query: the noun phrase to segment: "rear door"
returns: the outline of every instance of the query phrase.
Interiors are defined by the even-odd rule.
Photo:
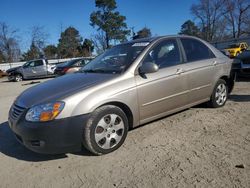
[[[152,62],[158,65],[159,69],[157,72],[144,75],[136,75],[135,79],[136,79],[137,88],[139,105],[140,117],[141,123],[143,123],[162,116],[171,110],[176,109],[183,106],[187,104],[187,80],[185,72],[183,67],[181,55],[178,44],[176,39],[166,39],[159,42],[150,49],[141,64],[148,62]]]
[[[40,60],[36,60],[35,62],[34,60],[33,75],[35,77],[39,77],[46,76],[47,74],[47,66],[45,62],[46,61]]]
[[[189,92],[188,99],[189,97],[189,103],[195,103],[203,100],[209,98],[213,89],[213,82],[215,79],[216,75],[218,75],[218,71],[220,71],[220,68],[215,56],[211,50],[202,42],[196,39],[192,38],[181,38],[180,40],[183,47],[185,56],[186,62],[185,70],[187,75]]]

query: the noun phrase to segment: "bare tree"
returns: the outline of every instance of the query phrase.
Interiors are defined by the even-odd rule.
[[[222,6],[225,1],[226,0],[198,0],[200,1],[196,4],[193,4],[191,8],[191,12],[195,17],[195,18],[199,20],[199,22],[203,36],[204,39],[208,41],[212,41],[216,36],[218,25],[220,25],[221,18],[223,15]]]
[[[250,1],[248,0],[226,0],[225,3],[224,17],[225,17],[229,24],[229,28],[232,30],[232,34],[233,38],[239,38],[241,35],[246,34],[250,34],[249,30],[248,30],[247,26],[250,20]]]
[[[20,59],[20,54],[21,54],[18,42],[18,38],[17,34],[18,30],[10,28],[6,23],[2,22],[0,24],[0,50],[6,62],[12,62]]]
[[[96,50],[97,54],[100,54],[104,52],[107,48],[106,42],[105,33],[101,31],[99,31],[99,32],[91,37],[91,39]]]
[[[41,53],[46,45],[47,41],[47,40],[49,36],[49,35],[45,30],[43,26],[33,26],[31,29],[31,43],[33,43],[40,51]]]
[[[31,41],[30,48],[26,51],[28,52],[23,53],[23,60],[29,60],[37,58],[39,58],[44,55],[44,49],[46,45],[48,36],[49,36],[47,32],[45,31],[43,26],[34,26],[31,28],[30,35]]]

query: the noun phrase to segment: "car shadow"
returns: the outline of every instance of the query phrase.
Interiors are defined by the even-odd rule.
[[[2,80],[1,83],[7,83],[12,81],[6,80]]]
[[[250,95],[242,95],[234,94],[229,96],[229,100],[236,102],[250,102]]]
[[[9,122],[5,122],[0,124],[0,153],[2,153],[7,156],[15,158],[19,160],[22,160],[32,162],[36,162],[53,160],[65,158],[68,156],[64,154],[56,155],[49,155],[39,154],[31,151],[27,149],[17,141],[14,135],[10,129],[8,123]]]
[[[27,85],[31,85],[41,83],[41,81],[33,81],[29,82],[21,85],[23,86]]]

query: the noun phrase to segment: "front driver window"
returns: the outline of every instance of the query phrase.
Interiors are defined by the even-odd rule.
[[[146,57],[143,62],[151,62],[156,64],[160,67],[158,68],[163,68],[176,65],[180,63],[180,55],[178,47],[176,40],[172,39],[168,39],[170,40],[165,40],[161,42],[155,46],[150,50],[146,56]]]

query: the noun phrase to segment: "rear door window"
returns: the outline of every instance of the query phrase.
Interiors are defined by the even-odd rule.
[[[34,67],[41,66],[43,65],[43,60],[37,60],[39,61],[34,61]]]
[[[187,38],[182,38],[181,40],[183,47],[185,51],[186,57],[188,62],[203,60],[208,59],[215,58],[215,56],[211,50],[203,43],[195,39]]]

